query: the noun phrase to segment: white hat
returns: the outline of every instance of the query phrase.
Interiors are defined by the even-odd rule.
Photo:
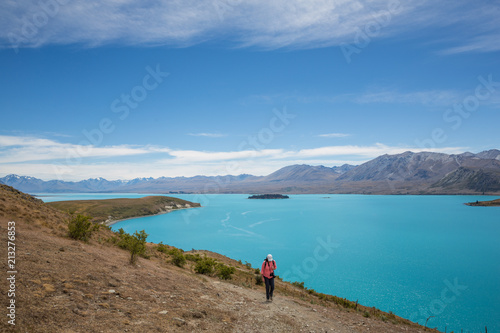
[[[273,260],[273,258],[271,254],[269,254],[268,253],[267,258],[269,261]]]

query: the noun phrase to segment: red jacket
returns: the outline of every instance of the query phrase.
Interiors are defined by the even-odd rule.
[[[267,278],[271,278],[271,272],[275,272],[273,271],[278,268],[275,261],[273,260],[270,262],[264,260],[261,270],[261,275]]]

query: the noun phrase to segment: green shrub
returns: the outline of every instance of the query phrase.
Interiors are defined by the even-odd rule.
[[[181,249],[176,248],[172,248],[167,251],[167,254],[172,255],[182,254],[184,251]]]
[[[131,252],[130,263],[135,263],[137,255],[145,255],[145,251],[146,249],[145,245],[148,234],[143,230],[139,232],[136,231],[133,235],[127,234],[121,227],[118,231],[119,238],[117,244],[121,248],[126,249]]]
[[[304,282],[301,282],[295,281],[291,283],[293,284],[292,285],[296,286],[302,289],[305,289],[304,284]]]
[[[235,268],[223,264],[219,264],[217,267],[217,276],[222,279],[225,280],[231,279],[233,274],[235,273]]]
[[[251,263],[245,261],[245,265],[250,271],[252,268]]]
[[[177,266],[183,268],[186,263],[186,259],[184,255],[183,255],[180,251],[174,254],[171,261]]]
[[[79,240],[88,241],[91,235],[93,230],[92,226],[91,217],[79,214],[70,220],[68,224],[68,232],[70,237],[74,239]]]
[[[131,263],[135,262],[136,255],[141,255],[145,254],[146,247],[145,246],[146,240],[148,236],[148,233],[147,235],[143,229],[142,231],[138,232],[136,231],[132,237],[131,244],[129,249],[131,253],[131,257],[130,261]]]
[[[202,257],[197,253],[193,255],[188,253],[189,254],[185,254],[185,258],[190,261],[194,262],[198,262],[202,260]]]
[[[370,313],[368,311],[364,311],[363,316],[367,318],[371,317],[370,316]]]
[[[168,246],[164,244],[161,241],[157,246],[157,251],[161,252],[166,254],[167,253],[169,248],[168,247]]]
[[[213,273],[216,262],[214,259],[205,257],[196,263],[194,269],[196,273],[208,275]]]
[[[262,285],[263,283],[263,279],[261,275],[259,274],[260,275],[255,275],[255,279],[256,285]]]
[[[259,268],[255,268],[254,273],[260,275],[261,273]]]

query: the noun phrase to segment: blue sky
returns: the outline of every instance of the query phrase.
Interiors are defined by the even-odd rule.
[[[326,165],[359,164],[380,155],[412,151],[432,151],[449,153],[476,152],[499,147],[500,69],[500,3],[496,1],[323,1],[252,1],[230,0],[198,1],[88,1],[81,3],[65,0],[4,1],[0,6],[0,177],[12,173],[48,179],[79,180],[94,177],[125,179],[144,177],[242,174],[266,175],[289,164]]]

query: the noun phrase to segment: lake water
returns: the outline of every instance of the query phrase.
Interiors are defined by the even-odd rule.
[[[114,229],[122,228],[129,233],[143,229],[149,234],[148,241],[165,243],[187,250],[194,248],[214,251],[259,267],[266,254],[272,253],[278,264],[277,274],[289,281],[304,281],[308,288],[356,301],[367,306],[373,306],[423,324],[430,315],[428,326],[444,331],[483,332],[486,325],[489,332],[500,332],[500,207],[468,207],[463,202],[494,199],[480,196],[374,196],[352,195],[292,195],[286,200],[248,200],[246,195],[174,195],[180,198],[201,203],[203,207],[173,212],[169,214],[127,220],[114,225]],[[52,194],[41,198],[45,201],[122,197],[141,197],[145,194]]]

